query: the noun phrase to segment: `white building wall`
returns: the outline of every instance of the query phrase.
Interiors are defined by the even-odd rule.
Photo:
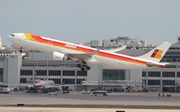
[[[102,42],[103,47],[111,47],[116,46],[117,42],[110,42],[110,40],[108,39],[104,39]]]
[[[102,79],[102,66],[101,65],[91,64],[90,63],[91,69],[92,70],[89,70],[87,74],[88,74],[87,79],[87,81],[101,81]]]
[[[22,65],[22,56],[18,55],[20,56],[15,55],[17,56],[8,56],[5,58],[4,65],[4,83],[15,84],[19,84],[20,82],[20,68]]]
[[[90,42],[91,46],[99,46],[99,40],[91,40]]]
[[[125,70],[125,80],[130,80],[130,70],[128,69],[129,70]]]
[[[91,46],[90,41],[86,41],[84,44],[84,46],[86,46],[90,47]]]
[[[4,61],[0,61],[0,68],[4,68]]]
[[[29,52],[29,60],[52,60],[53,55],[51,54],[49,54],[41,52]]]
[[[142,69],[131,69],[130,72],[130,79],[128,80],[138,80],[142,79]]]
[[[176,90],[176,89],[178,81],[180,81],[180,78],[178,77],[177,76],[177,72],[180,71],[180,68],[156,68],[152,69],[144,69],[143,71],[147,72],[146,73],[146,77],[142,77],[142,79],[146,81],[146,87],[150,89],[151,92],[152,88],[157,88],[157,90],[162,91],[162,87],[175,87],[175,92]],[[159,77],[148,77],[148,72],[161,72],[161,76]],[[175,72],[175,77],[163,77],[163,72]],[[148,85],[148,80],[160,80],[160,85]],[[163,85],[163,80],[174,80],[175,81],[175,85]]]
[[[3,82],[6,83],[8,82],[8,62],[7,64],[8,60],[8,58],[7,60],[5,56],[5,60],[1,62],[3,62]]]

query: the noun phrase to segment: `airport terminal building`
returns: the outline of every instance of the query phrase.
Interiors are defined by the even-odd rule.
[[[25,83],[36,78],[46,80],[52,80],[57,84],[66,85],[70,85],[69,87],[74,90],[82,90],[86,84],[82,85],[82,81],[90,81],[91,83],[97,81],[110,81],[115,84],[111,84],[111,86],[123,86],[115,83],[115,81],[118,82],[118,80],[122,83],[126,83],[130,80],[136,81],[140,79],[141,77],[141,71],[143,70],[131,70],[111,69],[107,68],[100,65],[95,65],[97,64],[89,65],[91,66],[91,70],[87,71],[81,71],[78,67],[77,69],[77,65],[76,61],[57,61],[53,60],[51,55],[49,54],[44,53],[35,51],[31,51],[28,58],[23,56],[20,54],[12,55],[11,53],[4,55],[2,53],[1,60],[1,66],[2,72],[0,81],[6,83],[16,84],[21,83]],[[91,84],[92,88],[98,86],[98,85]],[[135,74],[136,72],[136,75],[132,75]]]
[[[161,61],[171,63],[164,68],[150,69],[137,69],[133,70],[129,69],[127,70],[110,68],[99,65],[90,65],[92,70],[86,71],[81,71],[77,66],[76,61],[56,61],[52,59],[52,55],[36,51],[29,51],[28,57],[21,54],[14,54],[11,52],[1,52],[0,61],[0,82],[15,84],[24,83],[37,78],[47,80],[53,80],[57,84],[66,85],[70,85],[69,88],[73,90],[81,90],[85,87],[93,88],[99,86],[108,87],[106,88],[113,87],[125,87],[134,85],[138,89],[146,88],[150,91],[180,91],[180,64],[179,66],[180,58],[180,42],[172,45]],[[154,46],[139,46],[138,42],[137,45],[131,44],[124,50],[117,52],[120,53],[125,54],[133,56],[137,56],[142,55],[154,48]],[[107,41],[106,42],[107,45]]]

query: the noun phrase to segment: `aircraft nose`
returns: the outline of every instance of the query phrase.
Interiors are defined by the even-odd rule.
[[[15,36],[14,34],[11,34],[7,36],[7,38],[10,42]]]

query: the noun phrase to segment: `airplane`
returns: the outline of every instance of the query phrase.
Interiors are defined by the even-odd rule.
[[[55,82],[52,80],[38,80],[37,78],[33,84],[27,83],[21,83],[20,86],[25,86],[33,90],[34,90],[33,93],[34,91],[39,90],[45,93],[52,89],[54,89],[58,91],[61,90],[61,86],[55,86]]]
[[[77,67],[82,69],[80,70],[83,71],[90,70],[90,66],[88,64],[92,63],[97,64],[98,64],[112,68],[123,69],[136,69],[157,68],[161,68],[165,67],[165,65],[170,63],[161,63],[160,61],[171,45],[172,44],[168,42],[164,42],[147,53],[141,56],[135,57],[117,53],[115,53],[116,49],[115,51],[102,50],[98,49],[75,44],[63,41],[53,39],[45,37],[27,33],[14,33],[9,35],[8,35],[7,39],[13,43],[20,48],[19,52],[22,52],[22,47],[27,49],[39,51],[52,54],[54,60],[62,61],[69,60],[77,60]]]
[[[37,79],[35,80],[31,83],[26,83],[14,84],[10,84],[2,83],[1,81],[0,85],[15,86],[24,87],[28,87],[29,91],[34,92],[38,90],[42,91],[42,92],[46,93],[51,90],[52,90],[52,89],[56,91],[60,91],[61,90],[61,86],[56,86],[54,81],[52,80],[41,80]]]

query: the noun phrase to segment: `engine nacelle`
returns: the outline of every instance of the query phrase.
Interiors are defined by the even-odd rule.
[[[63,60],[68,60],[68,58],[69,57],[65,56],[65,54],[58,52],[53,52],[53,59],[56,60],[65,61]]]

